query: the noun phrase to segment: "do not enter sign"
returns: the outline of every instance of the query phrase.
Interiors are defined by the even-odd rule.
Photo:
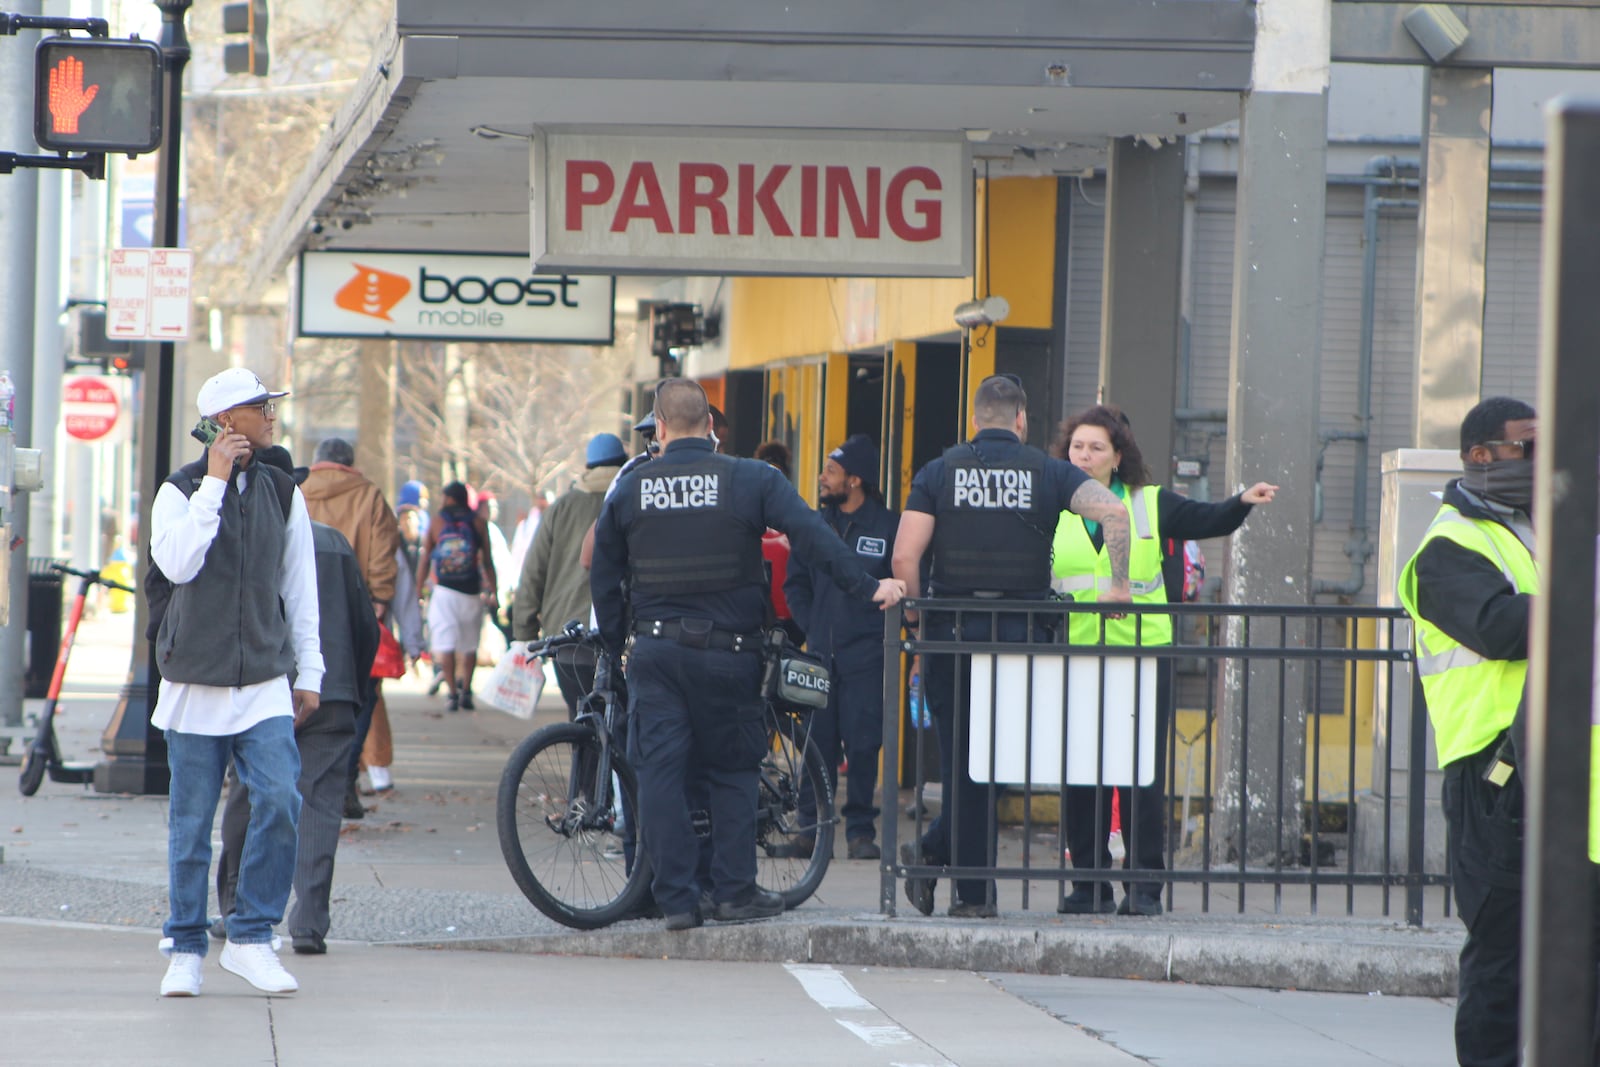
[[[66,381],[63,408],[63,416],[66,432],[73,438],[85,441],[97,440],[108,434],[115,425],[121,408],[115,390],[101,379],[89,377],[80,377]]]

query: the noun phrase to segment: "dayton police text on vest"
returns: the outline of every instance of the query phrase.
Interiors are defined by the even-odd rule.
[[[1033,494],[1033,472],[1028,470],[958,468],[954,468],[954,506],[960,508],[1031,509]]]
[[[715,474],[656,477],[642,477],[640,483],[640,506],[642,510],[657,510],[714,507],[718,505],[720,476]]]

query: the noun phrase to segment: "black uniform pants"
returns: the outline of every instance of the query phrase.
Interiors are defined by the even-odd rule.
[[[702,890],[697,875],[700,850],[690,813],[689,785],[698,780],[711,815],[712,849],[710,876],[714,901],[744,903],[756,890],[755,828],[759,763],[766,748],[760,691],[761,657],[755,653],[686,648],[672,641],[639,635],[629,660],[631,724],[628,751],[638,779],[641,830],[654,870],[652,888],[656,904],[667,916],[695,911]]]
[[[1455,1024],[1456,1056],[1461,1067],[1516,1067],[1519,1060],[1519,1013],[1521,951],[1523,792],[1520,774],[1502,787],[1483,781],[1482,772],[1492,758],[1497,742],[1476,754],[1451,763],[1444,770],[1442,798],[1448,826],[1452,881],[1460,916],[1469,934],[1460,956],[1458,1005]]]
[[[560,649],[553,658],[558,686],[569,713],[569,721],[576,718],[580,702],[593,690],[596,672],[596,664],[593,654],[583,649]]]
[[[879,810],[874,803],[883,735],[882,716],[882,656],[874,663],[845,670],[834,664],[828,705],[811,713],[809,723],[810,739],[822,757],[838,809],[844,820],[846,841],[874,841]],[[800,808],[803,825],[814,825],[816,817],[815,799],[808,778],[802,785]],[[838,767],[841,751],[848,765],[843,796],[838,789]]]
[[[1123,787],[1068,786],[1065,791],[1065,829],[1074,869],[1108,869],[1113,862],[1108,845],[1113,789],[1119,798],[1122,833],[1126,845],[1125,868],[1160,870],[1165,868],[1166,794],[1166,760],[1172,720],[1172,659],[1156,659],[1156,683],[1155,776],[1151,786]],[[1163,883],[1145,882],[1129,885],[1125,890],[1143,899],[1159,899]],[[1074,882],[1074,890],[1086,894],[1093,893],[1095,882]],[[1100,882],[1100,898],[1110,899],[1111,885]]]
[[[924,857],[932,864],[991,868],[995,863],[998,830],[992,796],[998,796],[1001,787],[975,783],[968,773],[970,734],[968,690],[971,656],[923,654],[922,681],[929,709],[939,736],[943,800],[939,815],[930,823],[920,844]],[[965,617],[961,631],[962,640],[1023,642],[1028,639],[1027,616],[1013,614],[983,615]],[[921,633],[926,640],[954,640],[956,619],[951,613],[928,613],[923,620]],[[956,899],[963,904],[983,904],[994,886],[991,879],[960,879],[955,882]],[[1047,634],[1034,634],[1034,640],[1047,640]]]

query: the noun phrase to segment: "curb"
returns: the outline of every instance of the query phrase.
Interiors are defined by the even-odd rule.
[[[808,962],[852,966],[929,968],[1177,982],[1272,989],[1434,997],[1455,997],[1461,935],[1430,930],[1412,931],[1399,924],[1360,924],[1347,920],[1326,924],[1240,923],[1200,930],[1188,921],[1145,920],[1146,930],[1113,929],[1098,920],[1047,927],[861,917],[846,920],[803,923],[781,921],[730,926],[708,926],[676,934],[655,927],[502,938],[405,942],[411,946],[553,955],[742,962]]]

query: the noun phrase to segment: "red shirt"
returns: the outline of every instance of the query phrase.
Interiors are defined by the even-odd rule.
[[[783,590],[785,580],[790,549],[786,535],[779,531],[769,529],[763,534],[762,545],[763,557],[770,567],[771,575],[771,596],[775,617],[781,619],[792,619]]]

